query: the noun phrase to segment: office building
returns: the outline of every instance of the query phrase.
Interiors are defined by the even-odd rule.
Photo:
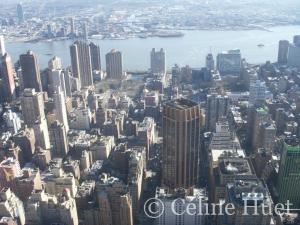
[[[71,18],[70,21],[70,31],[72,35],[76,35],[75,23],[74,18]]]
[[[21,120],[19,115],[11,110],[10,108],[9,110],[4,113],[3,115],[3,119],[7,128],[13,133],[11,134],[17,134],[21,128]]]
[[[18,160],[11,157],[9,157],[1,162],[0,165],[0,188],[7,188],[7,187],[11,188],[15,188],[15,179],[19,176],[21,175],[21,169],[20,164]]]
[[[24,121],[26,125],[33,128],[36,138],[36,144],[44,149],[49,149],[50,147],[50,143],[47,123],[44,110],[44,102],[43,93],[41,92],[37,92],[33,89],[25,89],[21,100],[22,114],[24,118]]]
[[[262,106],[264,103],[266,99],[267,95],[267,88],[265,82],[263,82],[259,80],[252,80],[251,82],[250,80],[249,98],[249,105],[252,106]]]
[[[93,72],[95,70],[100,71],[101,69],[101,60],[100,49],[99,45],[94,44],[92,41],[89,45],[90,46],[91,58],[92,64],[92,68]]]
[[[107,77],[110,78],[115,79],[119,79],[123,77],[123,64],[122,53],[113,49],[108,53],[106,55],[106,69]]]
[[[24,128],[26,129],[22,130],[17,134],[13,136],[13,140],[16,145],[20,146],[20,147],[22,150],[24,158],[24,161],[27,162],[31,161],[32,157],[35,152],[35,148],[36,140],[34,133],[34,130],[31,128]]]
[[[164,49],[162,48],[158,51],[157,52],[155,48],[153,48],[150,55],[151,63],[150,61],[151,67],[151,72],[154,74],[165,74],[166,72],[166,53]]]
[[[206,68],[210,71],[214,70],[215,68],[215,64],[213,56],[210,52],[206,57]]]
[[[80,82],[81,86],[81,88],[87,87],[93,85],[92,67],[91,54],[90,48],[88,44],[85,42],[80,41],[76,41],[73,45],[70,46],[70,51],[72,68],[73,76],[78,78]]]
[[[23,95],[21,99],[22,115],[23,115],[25,124],[29,126],[30,126],[34,125],[36,121],[39,121],[45,118],[44,106],[44,102],[43,93],[41,92],[36,92],[35,89],[25,89]]]
[[[0,35],[0,56],[4,56],[6,52],[5,44],[4,37],[3,35]]]
[[[285,144],[283,148],[282,154],[280,162],[279,173],[278,180],[277,189],[279,196],[279,202],[285,204],[289,200],[293,204],[292,208],[296,209],[300,207],[300,196],[298,190],[300,183],[300,172],[299,168],[300,168],[300,146],[290,146]]]
[[[225,204],[234,204],[234,210],[230,211],[233,215],[224,215],[222,223],[224,225],[270,225],[272,214],[273,202],[266,184],[256,178],[252,179],[248,179],[236,180],[232,183],[228,184],[226,190],[226,197]]]
[[[55,122],[51,124],[49,128],[50,142],[52,148],[51,155],[54,157],[60,157],[64,158],[67,154],[69,150],[69,148],[66,130],[63,124],[58,121],[55,121]]]
[[[44,190],[38,191],[33,192],[26,205],[25,213],[26,217],[26,225],[47,224],[57,224],[74,225],[78,225],[79,223],[77,214],[77,210],[76,203],[74,198],[70,196],[69,190],[66,189],[61,192],[55,194],[59,194],[57,197],[48,193],[45,193]]]
[[[229,108],[229,100],[228,96],[218,95],[214,93],[207,96],[206,109],[205,118],[206,120],[205,125],[206,123],[206,130],[214,132],[216,128],[216,123],[222,118],[227,116]]]
[[[66,103],[65,99],[64,94],[61,89],[60,87],[57,87],[53,97],[54,99],[54,103],[55,107],[54,112],[55,110],[55,116],[58,121],[62,124],[63,124],[66,132],[70,131],[69,130],[69,126],[67,114]]]
[[[251,162],[249,158],[242,158],[237,155],[233,154],[222,154],[219,158],[218,163],[218,167],[214,169],[211,179],[212,183],[211,183],[213,187],[211,191],[213,194],[215,204],[220,202],[218,201],[224,200],[226,196],[226,188],[227,184],[232,183],[236,180],[252,178],[256,178],[255,172]]]
[[[162,183],[166,186],[173,188],[181,187],[188,188],[197,184],[199,176],[200,150],[200,137],[201,115],[200,106],[196,103],[186,99],[178,99],[167,102],[163,107],[163,139],[162,162]]]
[[[1,57],[0,72],[0,78],[2,79],[3,83],[2,87],[1,88],[0,95],[2,95],[2,100],[8,102],[12,100],[16,97],[16,87],[14,77],[15,72],[13,66],[12,60],[10,56],[6,53]],[[0,40],[1,42],[1,38]]]
[[[23,23],[24,21],[24,14],[23,7],[21,3],[20,2],[17,6],[17,15],[19,24]]]
[[[12,192],[10,188],[2,188],[0,192],[0,218],[5,217],[9,217],[15,220],[16,221],[18,221],[18,225],[25,225],[25,218],[24,207],[22,201]]]
[[[156,218],[154,224],[157,225],[178,225],[176,224],[185,225],[204,225],[207,223],[208,219],[207,213],[205,211],[205,204],[208,204],[208,197],[206,191],[202,189],[193,188],[189,189],[176,189],[173,191],[163,188],[156,188],[155,198],[159,200],[163,203],[164,209],[160,208],[156,208],[155,211],[163,213],[160,217]],[[187,208],[189,204],[195,206],[192,213],[187,213]],[[155,206],[160,207],[162,206],[159,203]],[[173,214],[175,209],[175,211],[178,215]]]
[[[278,57],[277,62],[280,64],[287,64],[288,60],[289,45],[290,45],[289,41],[285,40],[280,40],[279,42]]]
[[[237,50],[231,50],[220,53],[217,56],[217,68],[219,71],[221,75],[240,75],[242,66],[242,60],[241,53],[239,49],[235,49]]]
[[[105,175],[96,186],[98,202],[100,211],[100,216],[101,220],[100,224],[123,225],[133,225],[133,221],[132,202],[130,194],[127,186],[120,180],[118,178],[112,177],[107,178]]]
[[[299,36],[295,36],[294,38],[294,42],[289,45],[288,56],[287,65],[290,67],[300,68],[300,47]]]
[[[35,89],[36,92],[41,92],[42,90],[42,86],[39,68],[37,61],[36,55],[31,51],[29,51],[25,54],[20,55],[20,63],[22,71],[22,83],[24,88],[31,88]]]

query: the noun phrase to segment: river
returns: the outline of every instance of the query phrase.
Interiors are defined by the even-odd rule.
[[[167,53],[167,64],[169,68],[176,63],[182,66],[187,65],[194,67],[200,67],[204,66],[206,54],[211,51],[215,56],[220,52],[231,49],[240,49],[242,53],[242,57],[246,59],[249,63],[263,63],[269,60],[273,62],[277,60],[278,41],[282,39],[292,40],[293,36],[300,33],[300,26],[281,26],[268,28],[268,31],[264,30],[251,30],[225,31],[217,30],[185,31],[185,36],[178,38],[161,38],[155,37],[144,39],[134,38],[123,40],[92,40],[96,43],[100,45],[102,60],[102,67],[105,67],[105,54],[114,48],[123,52],[123,59],[124,69],[133,71],[138,70],[147,70],[150,66],[150,52],[153,47],[158,48],[164,48]],[[49,59],[55,55],[62,58],[63,66],[70,66],[69,46],[73,43],[70,39],[61,41],[29,43],[15,42],[6,43],[6,48],[8,52],[13,58],[14,62],[18,59],[19,55],[30,49],[37,54],[40,68],[45,68]],[[257,44],[264,44],[264,47],[258,47]]]

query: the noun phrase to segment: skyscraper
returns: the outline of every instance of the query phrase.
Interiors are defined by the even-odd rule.
[[[5,46],[4,37],[3,35],[0,35],[0,56],[4,56],[4,55],[6,52]]]
[[[162,183],[171,188],[176,188],[181,187],[188,188],[196,184],[197,184],[199,175],[200,149],[200,137],[201,115],[200,106],[195,102],[185,99],[176,99],[178,100],[173,100],[166,103],[163,108],[163,137],[162,168]]]
[[[293,67],[300,68],[300,45],[299,37],[298,35],[294,37],[294,42],[289,45],[288,56],[287,64],[289,67]]]
[[[86,22],[83,24],[83,37],[86,42],[88,39],[88,26]]]
[[[67,154],[69,150],[67,135],[66,130],[64,124],[63,124],[58,121],[56,121],[50,125],[49,129],[50,141],[52,148],[52,154],[50,155],[57,157],[65,157]]]
[[[90,46],[91,56],[92,66],[92,70],[96,70],[100,71],[101,69],[101,62],[100,47],[92,42],[88,45]]]
[[[74,18],[71,18],[70,21],[70,27],[71,31],[70,31],[72,35],[76,35],[75,25]]]
[[[40,92],[42,91],[42,87],[40,74],[39,67],[37,61],[36,55],[31,51],[29,51],[25,54],[20,55],[20,63],[22,71],[22,83],[24,87],[24,89],[27,88],[31,88],[35,89],[36,92]]]
[[[213,56],[210,52],[206,57],[206,68],[211,71],[212,70],[214,70],[215,66],[215,64]]]
[[[281,64],[286,64],[288,59],[289,43],[289,41],[285,40],[281,40],[279,41],[278,58],[278,63]]]
[[[206,118],[205,116],[206,122],[206,129],[209,131],[215,131],[216,125],[220,118],[225,117],[226,117],[229,109],[229,100],[228,96],[226,96],[218,95],[214,93],[212,94],[207,96],[206,111]]]
[[[38,121],[42,119],[40,118],[45,118],[44,107],[44,102],[43,95],[41,92],[37,92],[33,89],[25,89],[22,97],[21,100],[22,113],[23,115],[25,124],[29,126],[30,127],[34,125],[36,121]]]
[[[217,68],[219,71],[221,75],[239,75],[241,71],[242,62],[241,53],[239,49],[235,49],[237,50],[231,50],[223,52],[217,55]]]
[[[92,68],[91,54],[89,45],[85,42],[77,41],[72,45],[70,46],[70,50],[72,69],[73,75],[78,78],[79,78],[80,82],[82,88],[87,87],[93,85]]]
[[[23,23],[24,21],[24,14],[23,7],[21,3],[20,2],[17,6],[17,13],[18,21],[19,23]]]
[[[113,50],[106,54],[106,67],[107,77],[115,79],[122,78],[123,74],[123,70],[122,53],[113,49]]]
[[[155,48],[153,48],[150,55],[151,61],[151,72],[155,74],[165,74],[166,72],[166,53],[162,47],[160,50],[161,51],[156,51]]]
[[[279,202],[285,204],[289,200],[293,204],[292,208],[300,208],[300,197],[298,189],[300,185],[300,146],[290,146],[285,143],[283,150],[280,162],[278,184]]]
[[[69,131],[69,127],[68,122],[67,113],[65,99],[63,92],[62,92],[60,87],[57,87],[56,91],[54,94],[55,111],[55,115],[56,115],[58,121],[63,124],[66,131],[67,132]]]
[[[44,104],[43,93],[41,92],[37,92],[36,93],[34,89],[25,89],[23,95],[21,99],[22,114],[23,114],[25,124],[28,126],[33,128],[36,139],[36,144],[44,149],[49,149],[50,147],[49,132],[44,110]]]
[[[1,87],[4,101],[11,101],[15,96],[15,86],[14,73],[14,69],[12,63],[11,57],[6,53],[1,57],[0,72],[0,77],[3,81],[3,87]]]

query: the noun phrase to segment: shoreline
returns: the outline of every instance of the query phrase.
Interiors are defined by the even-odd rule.
[[[123,35],[121,33],[119,38],[108,38],[110,37],[99,38],[91,36],[90,35],[89,40],[93,40],[98,41],[96,40],[111,41],[119,41],[132,39],[136,39],[136,38],[140,39],[161,38],[163,39],[168,38],[181,38],[186,35],[186,32],[195,31],[213,31],[211,32],[220,31],[257,31],[274,32],[270,29],[280,27],[296,26],[300,26],[300,24],[279,24],[277,25],[265,26],[261,26],[257,25],[244,27],[216,27],[210,28],[212,27],[202,28],[185,28],[167,29],[160,31],[161,33],[158,32],[154,33],[139,33],[121,36]],[[28,43],[33,44],[41,42],[46,43],[65,41],[69,40],[73,41],[82,39],[82,37],[73,38],[71,37],[61,37],[50,39],[34,39],[30,40],[26,39],[24,41],[24,37],[20,38],[14,38],[6,37],[6,43]],[[100,36],[103,34],[96,34]]]

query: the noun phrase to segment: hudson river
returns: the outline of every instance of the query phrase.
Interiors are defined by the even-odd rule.
[[[159,38],[155,37],[146,39],[134,38],[123,40],[91,40],[100,45],[102,60],[102,67],[105,67],[105,54],[112,49],[116,49],[122,51],[123,55],[124,70],[147,70],[150,66],[150,52],[153,47],[158,48],[164,48],[167,53],[167,64],[169,69],[175,62],[181,66],[188,65],[195,67],[200,67],[204,66],[205,58],[206,54],[211,51],[216,58],[217,53],[227,50],[240,48],[243,57],[250,63],[263,63],[269,60],[273,62],[277,60],[278,41],[282,39],[292,40],[293,36],[300,33],[300,26],[282,26],[268,28],[268,31],[260,30],[224,31],[213,31],[209,30],[195,31],[185,31],[185,36],[177,38]],[[6,43],[6,49],[13,58],[14,62],[18,60],[19,55],[30,49],[34,51],[37,55],[39,64],[41,69],[45,68],[49,59],[55,55],[62,58],[63,66],[65,67],[70,65],[69,47],[72,43],[72,40],[65,40],[61,41],[29,43],[14,42]],[[263,44],[265,47],[258,47],[257,44]]]

